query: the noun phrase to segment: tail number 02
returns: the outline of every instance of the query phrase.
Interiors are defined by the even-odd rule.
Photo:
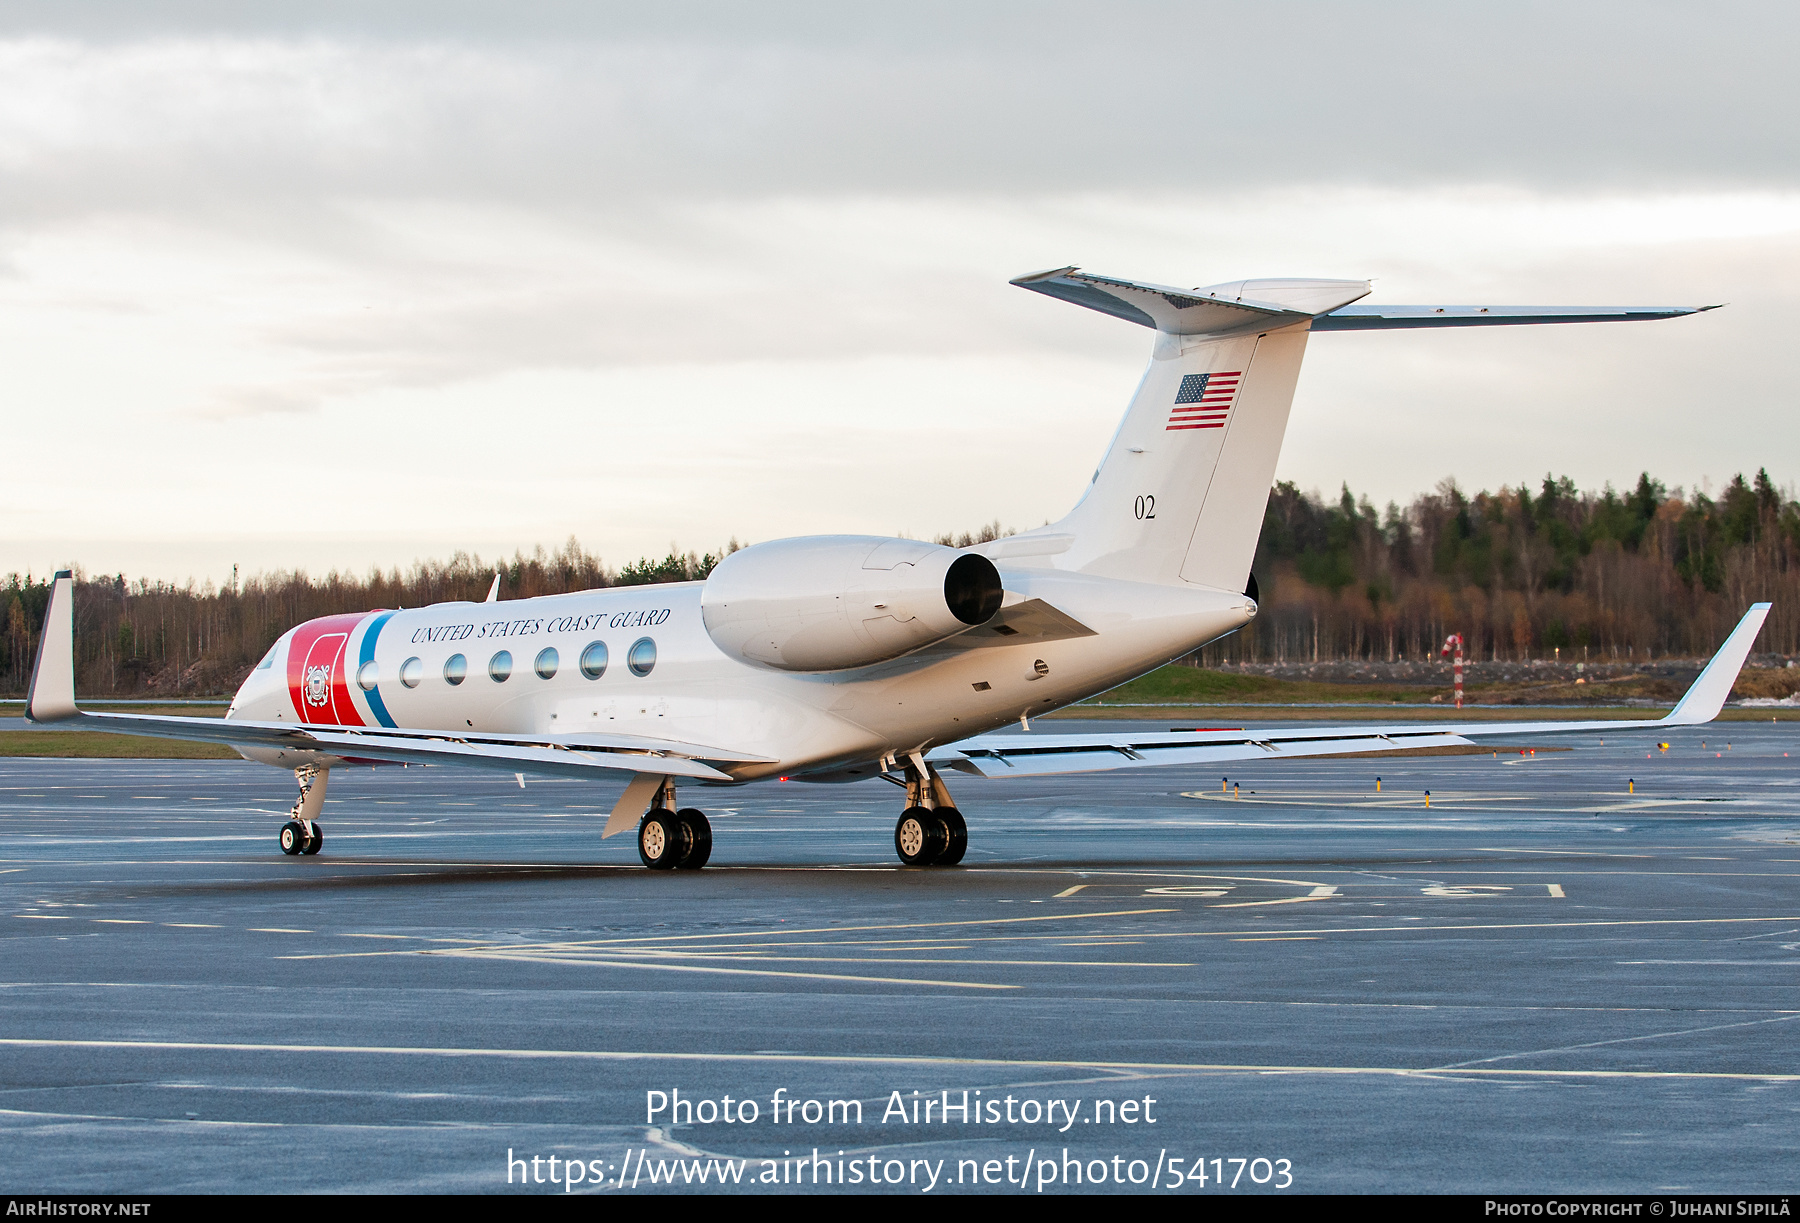
[[[1155,495],[1141,495],[1134,500],[1134,517],[1139,520],[1146,520],[1155,519]]]

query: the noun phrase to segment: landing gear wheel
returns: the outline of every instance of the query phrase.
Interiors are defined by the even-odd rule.
[[[641,860],[646,867],[655,870],[673,869],[684,855],[686,838],[683,834],[681,822],[675,813],[664,810],[656,810],[646,814],[641,821],[638,832],[638,846]]]
[[[685,851],[675,864],[679,869],[696,870],[704,867],[709,859],[712,845],[712,834],[709,821],[702,811],[690,808],[679,810],[675,816],[679,822]]]
[[[933,865],[946,866],[957,865],[962,859],[966,851],[968,838],[966,823],[958,810],[953,807],[940,807],[934,813],[946,827],[945,849],[932,861]]]
[[[947,849],[948,827],[938,814],[923,807],[915,807],[904,809],[897,823],[895,833],[895,849],[903,863],[910,866],[930,865]]]
[[[315,821],[312,825],[312,835],[305,842],[299,852],[304,855],[315,855],[319,853],[323,843],[323,837],[322,826]]]
[[[283,853],[291,856],[301,854],[307,842],[307,838],[304,826],[297,821],[289,821],[282,826],[279,835],[279,843]]]

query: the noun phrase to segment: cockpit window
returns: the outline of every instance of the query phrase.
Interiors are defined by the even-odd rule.
[[[255,670],[266,670],[272,667],[279,644],[278,642],[271,646],[260,662],[256,665]]]

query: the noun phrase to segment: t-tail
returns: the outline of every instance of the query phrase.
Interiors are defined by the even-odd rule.
[[[1358,304],[1371,290],[1367,281],[1262,278],[1187,290],[1095,276],[1071,267],[1017,278],[1012,283],[1156,330],[1150,365],[1086,493],[1068,517],[1031,535],[1060,537],[1068,542],[1054,563],[1059,568],[1136,581],[1245,592],[1307,340],[1316,331],[1646,320],[1690,314],[1714,307],[1371,306]]]

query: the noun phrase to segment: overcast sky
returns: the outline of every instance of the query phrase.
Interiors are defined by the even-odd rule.
[[[1452,333],[1326,334],[1312,340],[1279,473],[1305,486],[1403,501],[1448,475],[1473,489],[1567,473],[1584,486],[1630,483],[1642,469],[1691,488],[1765,465],[1780,484],[1800,479],[1789,370],[1800,309],[1799,9],[1777,4],[715,4],[124,4],[10,3],[0,24],[0,572],[63,566],[179,580],[271,569],[389,566],[463,549],[490,555],[576,537],[616,565],[645,554],[808,532],[930,533],[1056,519],[1078,496],[1148,357],[1149,332],[1007,286],[1008,277],[1059,265],[1188,286],[1254,276],[1374,277],[1376,302],[1731,305],[1677,322]]]

